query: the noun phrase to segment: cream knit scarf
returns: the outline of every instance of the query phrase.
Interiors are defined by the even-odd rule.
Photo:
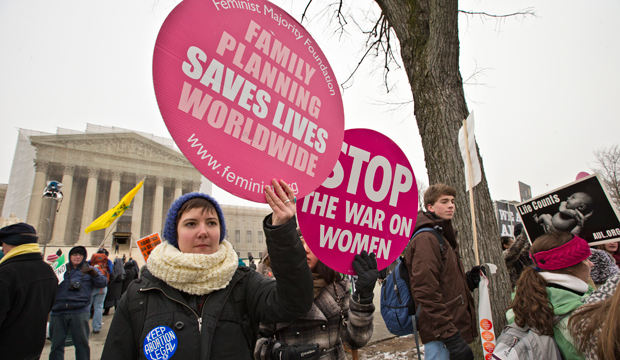
[[[148,258],[147,267],[152,274],[173,288],[192,295],[204,295],[226,287],[232,278],[238,266],[238,257],[231,244],[224,239],[219,245],[219,249],[211,255],[183,253],[178,249],[165,241],[155,248]]]

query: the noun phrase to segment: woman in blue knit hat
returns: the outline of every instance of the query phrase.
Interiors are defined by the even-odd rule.
[[[312,304],[313,282],[306,260],[306,254],[296,230],[294,193],[284,181],[274,179],[271,186],[265,187],[265,197],[273,212],[264,219],[263,226],[274,272],[278,281],[267,279],[246,267],[238,267],[238,257],[231,244],[225,239],[226,225],[221,208],[217,201],[207,194],[191,193],[182,196],[174,202],[168,212],[164,230],[164,242],[154,249],[140,278],[132,283],[121,300],[112,322],[103,352],[102,359],[251,359],[259,323],[279,323],[292,321],[308,312]]]

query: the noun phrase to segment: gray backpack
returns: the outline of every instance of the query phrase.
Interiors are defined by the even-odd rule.
[[[521,327],[513,323],[506,326],[499,337],[497,339],[497,343],[491,358],[498,360],[536,360],[540,359],[551,360],[562,360],[563,358],[555,340],[552,336],[538,334],[527,326]],[[558,324],[564,317],[569,316],[566,314],[555,318],[554,324]]]

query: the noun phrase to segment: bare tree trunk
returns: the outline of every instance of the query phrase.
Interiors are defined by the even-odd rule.
[[[466,190],[464,168],[459,148],[457,135],[463,121],[469,114],[465,100],[462,79],[459,68],[458,7],[458,0],[376,0],[394,31],[400,43],[402,60],[410,82],[414,100],[414,112],[422,141],[429,178],[429,184],[444,183],[457,188],[456,206],[457,210],[452,223],[459,233],[460,252],[467,270],[475,264],[469,198]],[[496,336],[505,324],[505,313],[510,298],[511,286],[501,252],[498,227],[485,175],[482,168],[482,182],[474,188],[475,211],[480,263],[494,263],[499,269],[497,274],[492,277],[490,289]]]

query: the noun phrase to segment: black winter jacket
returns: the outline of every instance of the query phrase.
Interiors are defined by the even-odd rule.
[[[45,338],[47,318],[54,302],[58,285],[58,280],[50,266],[44,262],[41,253],[30,253],[13,257],[0,264],[0,359],[24,359],[39,358],[45,343]]]
[[[165,326],[173,330],[175,339],[170,342],[170,336],[165,340],[177,346],[171,359],[232,360],[250,360],[257,335],[259,322],[268,323],[289,322],[307,313],[312,306],[313,294],[313,281],[307,264],[305,252],[297,234],[295,218],[283,225],[275,228],[269,225],[271,214],[263,221],[267,244],[271,256],[273,269],[278,281],[263,278],[260,274],[245,267],[238,268],[227,287],[209,294],[202,307],[202,314],[198,315],[192,308],[182,293],[156,278],[146,268],[139,279],[131,284],[122,298],[111,325],[101,359],[146,359],[144,348],[148,333],[160,326]]]

